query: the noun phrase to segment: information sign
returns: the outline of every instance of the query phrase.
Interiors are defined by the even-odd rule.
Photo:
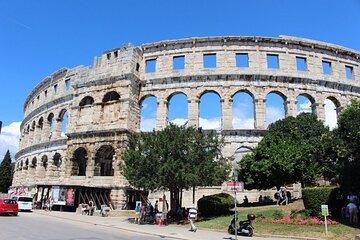
[[[232,192],[243,192],[244,190],[244,182],[232,181],[227,181],[226,183],[227,187],[227,191]]]

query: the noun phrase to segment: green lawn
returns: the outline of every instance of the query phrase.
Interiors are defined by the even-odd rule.
[[[254,222],[253,225],[255,229],[255,234],[262,235],[274,235],[297,236],[320,238],[326,238],[324,225],[303,225],[281,224],[272,223]],[[270,206],[262,207],[242,208],[238,208],[238,215],[240,220],[245,220],[248,213],[253,213],[257,215],[261,214],[267,218],[273,219],[273,213],[277,210],[281,210],[285,216],[289,216],[292,210],[299,210],[304,209],[302,201],[297,201],[286,206]],[[352,227],[340,223],[335,225],[328,225],[328,235],[327,239],[353,239],[356,234],[360,234],[360,229]],[[204,219],[197,221],[197,226],[200,228],[207,228],[216,230],[227,231],[227,228],[233,216],[224,216],[208,219]]]

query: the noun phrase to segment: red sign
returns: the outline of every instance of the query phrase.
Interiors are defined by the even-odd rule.
[[[244,190],[244,182],[232,181],[227,181],[226,183],[227,187],[227,191],[233,192],[237,191],[235,192],[243,192]]]

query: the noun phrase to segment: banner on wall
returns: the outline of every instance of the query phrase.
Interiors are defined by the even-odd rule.
[[[64,187],[57,186],[53,186],[52,189],[52,196],[54,201],[54,205],[64,205],[66,204],[65,197],[66,188]]]
[[[69,206],[74,206],[75,194],[75,189],[71,188],[67,188],[69,189],[66,189],[66,205]]]

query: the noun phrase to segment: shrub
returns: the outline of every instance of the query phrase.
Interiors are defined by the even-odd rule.
[[[274,219],[282,219],[284,216],[283,212],[280,210],[275,210],[273,214]]]
[[[256,219],[261,220],[265,219],[265,217],[262,213],[258,213],[256,216]]]
[[[198,203],[198,209],[202,216],[216,216],[228,214],[230,213],[230,208],[234,207],[234,197],[228,194],[224,193],[219,193],[221,194],[218,194],[206,196],[198,200],[197,205]]]
[[[329,204],[330,195],[334,188],[330,187],[320,187],[316,188],[304,188],[302,191],[303,200],[305,209],[309,212],[311,216],[321,216],[321,205],[328,204]]]

